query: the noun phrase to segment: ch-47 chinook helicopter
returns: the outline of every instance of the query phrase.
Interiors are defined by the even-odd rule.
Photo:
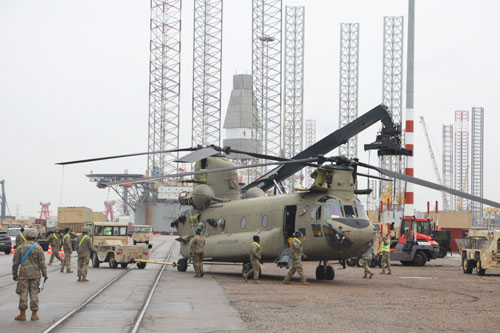
[[[371,189],[361,190],[356,188],[356,176],[367,176],[387,180],[391,179],[358,173],[357,168],[363,167],[375,170],[384,175],[460,196],[496,207],[500,207],[499,203],[458,191],[430,182],[342,157],[324,157],[323,155],[344,143],[350,138],[380,120],[384,124],[375,142],[365,146],[365,150],[376,149],[379,155],[411,155],[411,151],[401,148],[401,130],[393,124],[385,106],[379,105],[347,125],[324,138],[291,159],[286,159],[227,148],[210,147],[186,148],[181,151],[194,151],[178,161],[183,162],[195,162],[194,171],[160,176],[143,178],[140,182],[193,175],[195,186],[191,193],[180,193],[179,202],[192,206],[172,223],[179,233],[181,259],[176,264],[179,271],[187,271],[190,244],[196,229],[200,226],[205,237],[204,262],[219,262],[243,263],[243,271],[249,270],[249,251],[254,234],[260,235],[263,262],[274,262],[281,267],[290,265],[288,239],[298,230],[307,237],[303,247],[308,261],[319,261],[315,277],[319,280],[333,280],[335,274],[332,266],[326,265],[327,261],[338,260],[345,265],[345,259],[361,255],[373,245],[375,231],[357,195],[370,193]],[[275,186],[276,192],[283,192],[280,182],[306,166],[317,167],[311,175],[314,179],[312,187],[289,194],[265,196],[265,192]],[[279,165],[255,181],[240,189],[237,179],[236,169],[266,166]],[[251,166],[234,166],[223,154],[242,153],[261,159],[266,159],[275,161]],[[60,163],[69,164],[148,154],[139,153]],[[127,184],[135,181],[125,180],[118,182],[108,182],[100,186]]]

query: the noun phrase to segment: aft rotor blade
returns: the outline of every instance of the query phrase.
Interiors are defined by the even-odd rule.
[[[210,173],[228,171],[240,169],[259,167],[282,164],[299,164],[315,162],[318,158],[306,158],[308,159],[286,161],[278,162],[273,162],[250,165],[229,167],[225,168],[211,169],[187,172],[172,174],[162,175],[164,176],[147,177],[136,180],[126,180],[113,182],[101,183],[99,184],[106,186],[110,186],[127,184],[142,183],[169,178],[175,178],[196,175]]]
[[[389,178],[380,177],[378,176],[372,175],[356,172],[356,175],[364,177],[377,179],[385,181],[392,182],[393,180]]]
[[[211,156],[220,154],[221,153],[212,147],[205,147],[198,150],[192,152],[182,157],[177,160],[174,162],[191,163],[196,162],[203,159]]]
[[[500,203],[476,196],[463,192],[444,186],[431,182],[418,178],[406,175],[400,173],[359,162],[358,165],[375,170],[387,176],[409,182],[415,184],[434,189],[439,191],[443,191],[460,197],[485,204],[493,207],[500,208]]]
[[[118,155],[108,156],[95,158],[78,160],[63,162],[59,162],[54,164],[61,165],[65,165],[83,163],[105,160],[121,158],[138,156],[145,155],[153,154],[166,153],[174,152],[191,151],[199,149],[200,148],[195,148],[191,147],[189,148],[184,148],[171,150],[157,151],[150,152],[134,153],[130,154]]]

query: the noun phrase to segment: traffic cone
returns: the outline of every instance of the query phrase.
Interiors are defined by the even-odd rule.
[[[64,247],[61,248],[60,257],[63,258],[64,258],[65,254],[64,253]]]
[[[49,246],[47,254],[49,255],[52,255],[52,249],[50,243]]]
[[[11,242],[11,249],[10,254],[14,254],[15,253],[14,250],[14,246]]]

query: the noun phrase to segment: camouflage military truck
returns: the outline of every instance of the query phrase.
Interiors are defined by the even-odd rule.
[[[143,243],[148,244],[152,241],[153,235],[153,231],[152,226],[146,225],[134,225],[133,238],[133,242],[135,246],[138,243]]]
[[[470,229],[466,238],[462,239],[456,239],[457,244],[460,249],[462,260],[462,266],[464,274],[471,274],[474,269],[475,269],[478,275],[484,275],[487,269],[494,268],[500,268],[500,255],[499,251],[500,247],[500,230],[488,230]]]
[[[88,222],[86,226],[89,228],[89,237],[91,237],[93,245],[97,248],[97,252],[91,255],[93,267],[99,267],[101,262],[108,262],[110,268],[115,268],[120,264],[122,268],[126,268],[129,263],[134,263],[136,259],[141,259],[148,260],[150,250],[153,244],[143,245],[128,245],[128,223],[98,222]],[[142,269],[146,267],[146,263],[137,263],[138,268]]]

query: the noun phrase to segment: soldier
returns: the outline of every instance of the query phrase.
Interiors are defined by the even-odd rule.
[[[193,238],[190,249],[191,255],[193,258],[193,264],[195,271],[194,277],[203,277],[203,254],[205,243],[205,237],[201,235],[202,229],[197,227],[196,232],[196,236]]]
[[[20,233],[16,236],[16,241],[15,239],[16,244],[16,248],[23,244],[25,241],[26,243],[26,239],[23,233],[24,233],[25,230],[24,227],[21,227],[21,229]]]
[[[243,275],[246,283],[247,281],[248,277],[252,272],[253,274],[253,278],[255,283],[261,283],[258,279],[261,271],[259,262],[261,259],[261,251],[260,238],[258,235],[254,235],[256,236],[253,236],[253,242],[251,248],[250,258],[250,262],[253,268]]]
[[[381,262],[382,268],[382,270],[381,274],[385,274],[385,268],[389,269],[387,275],[391,275],[390,260],[390,245],[388,236],[383,238],[383,242],[381,245],[382,260]]]
[[[64,260],[60,257],[59,252],[61,245],[61,236],[58,228],[56,228],[54,233],[50,236],[49,243],[51,245],[52,249],[52,254],[49,261],[49,266],[53,264],[52,263],[54,259],[54,257],[58,259],[62,265],[63,261]]]
[[[371,248],[362,255],[363,261],[364,274],[363,278],[367,278],[367,276],[370,280],[372,278],[374,274],[373,273],[370,269],[370,265],[372,261],[373,255],[373,247],[369,247]]]
[[[65,228],[65,234],[63,237],[63,247],[65,255],[62,264],[60,271],[62,273],[64,272],[64,268],[66,267],[67,273],[72,273],[71,266],[71,265],[72,243],[70,233],[71,229],[69,228]]]
[[[297,231],[294,235],[292,242],[291,250],[292,260],[292,265],[285,278],[283,281],[284,284],[289,284],[289,280],[293,275],[296,271],[300,277],[301,283],[305,285],[309,285],[310,283],[306,281],[301,262],[302,258],[306,259],[306,255],[303,252],[302,245],[303,237],[301,232]]]
[[[31,320],[39,320],[38,313],[38,301],[40,278],[42,275],[47,280],[47,271],[45,263],[45,258],[43,250],[35,241],[38,235],[37,231],[29,228],[26,232],[26,242],[21,245],[17,248],[13,259],[12,272],[14,281],[18,281],[17,285],[16,292],[20,296],[19,307],[20,313],[14,320],[23,321],[27,320],[25,312],[28,307],[28,294],[30,298],[30,306],[32,313]]]
[[[90,281],[86,279],[88,268],[90,256],[92,252],[96,252],[96,248],[93,245],[91,240],[88,236],[89,231],[88,227],[82,227],[82,235],[79,236],[77,240],[78,248],[77,246],[78,258],[78,268],[77,272],[78,278],[77,282],[87,282]]]

